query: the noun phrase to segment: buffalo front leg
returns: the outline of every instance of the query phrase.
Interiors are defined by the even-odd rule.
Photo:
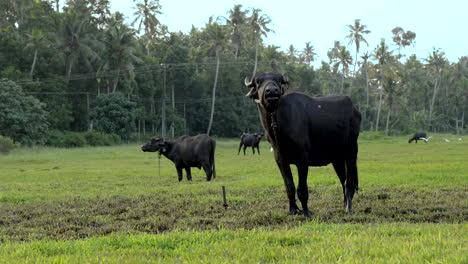
[[[346,168],[345,161],[343,160],[338,160],[340,161],[335,161],[332,163],[336,173],[340,180],[341,186],[342,184],[342,188],[344,199],[344,205],[346,208],[347,204],[346,191],[345,187],[346,179]]]
[[[281,164],[283,163],[277,161],[277,164],[279,168],[283,178],[289,202],[289,210],[291,214],[295,215],[301,213],[296,203],[295,197],[296,193],[296,190],[291,170],[289,164]]]
[[[176,167],[177,171],[178,177],[179,182],[182,181],[183,177],[182,170],[184,168],[180,167]]]
[[[186,177],[188,181],[192,181],[191,168],[189,167],[187,167],[185,168],[186,172]]]
[[[301,203],[303,211],[303,213],[306,218],[310,218],[311,216],[310,212],[308,209],[308,198],[309,196],[307,182],[308,170],[308,166],[306,165],[298,165],[297,167],[298,173],[298,177],[299,179],[297,191],[298,197]]]

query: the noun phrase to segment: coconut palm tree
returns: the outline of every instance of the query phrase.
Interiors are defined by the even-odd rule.
[[[252,34],[255,45],[255,62],[252,76],[255,76],[258,62],[258,47],[262,36],[266,37],[269,32],[275,32],[269,28],[268,29],[268,24],[272,23],[271,22],[271,20],[268,15],[263,14],[263,15],[260,14],[262,10],[260,9],[255,8],[251,8],[250,10],[252,14],[251,15],[248,19],[248,23],[251,30],[252,30]]]
[[[213,121],[215,105],[216,89],[218,79],[220,59],[221,50],[222,51],[226,45],[227,41],[227,29],[223,26],[216,22],[213,22],[211,17],[209,22],[206,26],[206,30],[208,34],[209,38],[209,42],[211,50],[213,51],[216,58],[216,64],[215,77],[212,92],[212,97],[210,118],[207,133],[209,135],[211,130]]]
[[[67,84],[70,80],[71,74],[75,65],[79,62],[83,62],[87,68],[92,69],[92,62],[97,59],[98,55],[96,49],[101,43],[95,38],[93,33],[90,28],[88,21],[84,19],[72,9],[66,10],[66,12],[59,26],[58,34],[56,36],[55,47],[62,52],[63,52],[65,60],[65,71]]]
[[[353,43],[354,43],[356,48],[355,61],[354,65],[353,74],[355,74],[356,70],[355,70],[358,59],[357,61],[361,42],[368,44],[365,38],[364,39],[364,34],[368,34],[372,32],[371,31],[366,29],[367,27],[368,26],[360,24],[360,19],[355,19],[354,24],[355,25],[347,25],[349,30],[349,35],[345,38],[349,39],[348,46]]]
[[[133,14],[135,18],[131,24],[133,26],[138,23],[137,33],[141,33],[142,26],[144,26],[145,36],[147,40],[145,48],[146,48],[147,54],[149,54],[149,46],[151,42],[153,42],[159,33],[158,28],[160,26],[160,22],[157,18],[157,16],[162,14],[161,10],[161,6],[158,0],[143,0],[143,3],[138,2],[136,6],[136,10]]]
[[[25,47],[26,51],[27,50],[29,49],[34,51],[33,60],[32,64],[31,65],[30,76],[32,76],[34,72],[35,67],[37,60],[39,50],[46,48],[49,44],[49,42],[41,31],[37,29],[33,29],[31,34],[26,34],[27,39],[27,43]]]
[[[361,66],[362,64],[361,69],[365,69],[364,70],[366,85],[366,105],[368,108],[369,104],[369,65],[369,60],[370,56],[368,52],[365,52],[361,57],[362,61]]]
[[[315,58],[317,55],[313,46],[310,43],[312,42],[308,41],[310,42],[306,42],[305,48],[303,50],[301,54],[301,61],[302,61],[310,66],[311,62],[315,61]]]
[[[218,19],[222,18],[226,21],[229,31],[231,43],[233,45],[235,58],[237,59],[239,51],[243,43],[244,39],[244,34],[242,28],[245,24],[247,20],[246,16],[247,12],[242,10],[242,5],[238,4],[228,12],[229,16],[228,18],[222,16],[218,17]]]
[[[372,55],[373,58],[378,61],[377,66],[376,64],[377,70],[377,77],[379,85],[378,89],[379,89],[380,94],[379,98],[379,102],[376,120],[375,129],[377,132],[378,128],[382,103],[382,97],[384,89],[385,81],[385,77],[383,73],[384,69],[384,66],[388,63],[389,63],[392,57],[392,53],[389,49],[385,42],[385,39],[381,39],[379,46],[377,46]]]
[[[442,74],[445,68],[447,67],[448,63],[447,59],[445,57],[445,53],[437,49],[434,48],[432,53],[426,61],[430,76],[434,76],[434,85],[432,98],[429,110],[428,128],[431,129],[432,121],[433,110],[437,92],[440,87],[442,79]]]
[[[349,52],[346,48],[345,46],[340,45],[339,41],[335,41],[334,47],[331,51],[330,50],[328,55],[331,60],[333,63],[333,67],[335,72],[337,72],[341,65],[341,77],[342,77],[340,94],[343,94],[344,90],[344,80],[345,76],[347,76],[349,72],[349,67],[352,63],[352,58]]]
[[[134,77],[134,64],[143,62],[137,55],[136,46],[135,32],[129,28],[121,21],[112,21],[109,26],[108,30],[104,33],[104,37],[103,41],[104,45],[104,54],[98,74],[100,78],[112,77],[110,83],[109,81],[108,91],[113,93],[116,92],[119,81],[123,76],[127,76],[132,80]]]

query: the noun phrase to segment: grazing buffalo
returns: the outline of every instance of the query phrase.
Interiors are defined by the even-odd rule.
[[[427,144],[428,139],[427,138],[427,134],[425,133],[415,133],[411,139],[409,139],[408,143],[412,143],[410,142],[415,141],[415,143],[417,143],[419,139],[420,140],[424,140]]]
[[[182,170],[185,169],[187,180],[192,181],[191,171],[191,167],[203,168],[206,174],[206,180],[210,181],[212,177],[216,177],[214,157],[215,152],[216,142],[207,135],[203,133],[202,135],[192,136],[183,136],[174,141],[167,141],[160,137],[154,137],[140,148],[145,152],[155,152],[157,151],[172,161],[176,167],[178,175],[178,180],[181,181],[183,177]]]
[[[351,213],[353,197],[358,188],[357,156],[358,150],[357,140],[360,132],[361,115],[348,96],[330,96],[312,97],[300,92],[285,92],[289,82],[287,77],[277,73],[261,73],[252,78],[245,78],[245,84],[250,90],[246,96],[252,98],[257,104],[260,120],[267,138],[272,145],[276,162],[282,175],[286,188],[289,204],[290,213],[295,214],[302,213],[296,203],[295,195],[296,191],[290,164],[295,164],[298,171],[298,181],[297,195],[302,205],[302,212],[308,219],[311,215],[308,209],[308,194],[307,178],[309,166],[325,166],[331,162],[340,180],[342,186],[346,211]]]
[[[244,155],[246,154],[245,151],[247,147],[252,147],[253,154],[255,154],[255,148],[257,148],[257,151],[260,156],[260,154],[259,145],[260,141],[264,134],[262,133],[257,134],[257,133],[252,134],[248,133],[244,133],[241,135],[240,142],[240,143],[238,151],[238,156],[243,145],[243,149]]]

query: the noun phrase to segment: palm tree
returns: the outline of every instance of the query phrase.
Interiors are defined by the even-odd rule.
[[[434,48],[432,53],[427,60],[427,66],[429,70],[429,74],[434,77],[434,85],[432,98],[429,111],[429,115],[428,128],[431,129],[432,121],[433,110],[437,92],[440,87],[442,79],[442,74],[448,63],[447,59],[445,57],[445,53],[439,50]]]
[[[217,19],[222,18],[225,20],[230,32],[229,33],[231,38],[231,42],[234,47],[234,54],[236,59],[237,59],[240,47],[242,46],[243,40],[243,35],[242,28],[245,24],[247,19],[246,17],[247,11],[242,11],[242,5],[238,4],[228,12],[229,18],[221,16]]]
[[[65,59],[65,70],[67,83],[69,82],[73,68],[80,60],[90,69],[93,69],[91,64],[93,60],[97,59],[98,55],[95,48],[101,44],[94,37],[89,27],[88,21],[81,18],[73,9],[69,9],[65,14],[64,18],[60,25],[55,46],[64,53]]]
[[[385,42],[385,39],[381,39],[379,46],[377,46],[372,55],[374,59],[378,60],[377,66],[377,70],[378,74],[377,79],[378,79],[380,95],[377,115],[376,120],[375,129],[377,132],[379,122],[382,103],[382,97],[384,89],[385,81],[385,77],[383,73],[384,69],[384,66],[390,61],[392,57],[392,53],[389,49]]]
[[[138,24],[137,34],[141,32],[142,24],[144,27],[145,35],[147,39],[146,48],[147,54],[149,54],[149,45],[156,37],[160,33],[158,30],[158,26],[160,26],[160,23],[156,16],[162,14],[161,9],[161,5],[159,4],[159,0],[143,0],[143,3],[137,3],[134,14],[135,18],[131,24],[133,27],[137,22]]]
[[[366,52],[361,56],[362,62],[362,67],[360,68],[364,68],[365,72],[366,88],[366,105],[368,108],[369,104],[369,76],[368,72],[369,66],[369,61],[370,56],[368,52]]]
[[[102,78],[111,75],[112,79],[109,84],[108,91],[116,92],[118,83],[122,76],[129,76],[132,80],[134,77],[134,63],[141,63],[142,61],[136,54],[136,46],[135,32],[127,27],[122,21],[112,21],[109,26],[109,29],[105,32],[103,41],[105,50],[100,69],[99,68],[98,75]]]
[[[287,55],[289,59],[290,63],[296,63],[297,59],[297,56],[298,52],[296,48],[292,45],[290,45],[287,52]]]
[[[349,30],[349,35],[345,37],[349,39],[348,45],[354,43],[356,47],[355,63],[354,64],[353,74],[355,74],[355,68],[358,61],[357,60],[361,42],[368,44],[365,38],[364,39],[364,34],[368,34],[372,32],[371,31],[366,29],[367,27],[368,26],[360,24],[360,19],[355,19],[354,24],[355,25],[347,25]]]
[[[31,65],[30,76],[32,76],[34,72],[35,67],[39,50],[44,49],[47,45],[48,47],[48,41],[45,36],[41,31],[37,29],[33,29],[31,34],[26,34],[28,43],[26,44],[25,49],[29,49],[34,50],[34,52],[33,61]]]
[[[220,57],[221,52],[226,45],[227,39],[226,28],[216,22],[212,22],[212,17],[206,27],[207,32],[209,37],[209,41],[211,49],[214,53],[216,58],[216,66],[215,77],[212,92],[212,97],[211,108],[210,119],[207,131],[208,136],[211,130],[213,121],[215,104],[216,89],[218,78],[219,71]]]
[[[310,41],[305,43],[307,44],[301,54],[301,61],[302,61],[310,66],[311,62],[315,61],[316,54],[314,48],[310,43]]]
[[[252,76],[255,76],[258,62],[258,47],[262,36],[266,37],[268,32],[275,32],[269,28],[268,29],[268,24],[270,24],[271,20],[266,14],[260,15],[261,9],[253,8],[251,8],[252,15],[248,18],[248,23],[252,31],[255,45],[255,61],[254,68]]]
[[[347,76],[349,72],[349,67],[352,63],[352,58],[348,50],[346,50],[346,47],[341,45],[338,41],[335,41],[335,43],[334,48],[330,51],[329,52],[329,56],[334,63],[333,65],[335,73],[336,72],[337,72],[341,65],[341,75],[342,79],[341,83],[342,83],[341,87],[340,94],[343,94],[344,90],[344,80],[345,76]]]

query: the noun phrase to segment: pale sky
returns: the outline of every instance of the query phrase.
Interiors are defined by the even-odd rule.
[[[210,16],[227,16],[227,12],[237,4],[241,4],[245,10],[250,7],[262,9],[262,14],[268,15],[272,21],[269,27],[276,32],[269,34],[265,41],[267,45],[279,46],[281,51],[286,51],[291,43],[300,52],[304,47],[306,42],[310,41],[318,56],[315,66],[320,65],[320,60],[328,61],[327,52],[333,45],[335,40],[347,45],[349,41],[344,38],[349,34],[347,25],[354,24],[354,19],[361,19],[361,24],[365,24],[372,33],[365,35],[369,48],[365,43],[361,44],[360,54],[366,51],[372,52],[379,43],[381,38],[385,38],[387,44],[392,48],[397,49],[393,43],[391,30],[396,26],[400,26],[406,31],[410,30],[416,33],[416,42],[414,47],[406,47],[402,53],[409,54],[415,54],[421,59],[427,58],[434,48],[441,48],[450,62],[457,62],[460,57],[468,55],[468,18],[466,14],[468,7],[468,0],[363,0],[359,1],[341,0],[328,1],[296,0],[285,1],[273,0],[241,0],[233,1],[211,0],[160,0],[163,14],[159,16],[160,22],[168,27],[169,31],[188,33],[193,24],[197,28],[204,28]],[[131,19],[136,4],[131,0],[124,1],[110,0],[112,11],[118,11],[123,13]],[[355,49],[354,45],[349,45],[349,49],[354,60]]]

